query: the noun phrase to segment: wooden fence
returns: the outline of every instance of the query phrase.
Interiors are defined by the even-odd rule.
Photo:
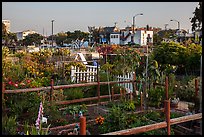
[[[97,88],[98,92],[98,97],[84,98],[75,100],[67,101],[56,102],[55,104],[58,105],[69,104],[78,102],[82,102],[90,100],[98,100],[99,104],[100,102],[100,98],[108,98],[111,96],[112,100],[115,96],[122,96],[122,92],[121,94],[115,94],[114,96],[114,91],[112,91],[111,95],[108,95],[100,96],[100,85],[109,84],[131,83],[136,84],[136,83],[140,83],[140,81],[133,80],[125,81],[115,81],[105,82],[101,82],[100,83],[99,78],[97,82],[88,83],[76,84],[66,85],[54,86],[54,82],[55,81],[51,80],[51,86],[49,87],[34,88],[26,89],[6,90],[5,89],[5,83],[2,84],[2,98],[4,101],[4,94],[20,93],[25,92],[29,92],[46,91],[50,92],[51,97],[54,89],[60,89],[76,87],[81,87],[94,85],[98,85],[99,88]],[[162,122],[150,125],[143,126],[130,129],[124,130],[108,133],[105,135],[128,135],[140,133],[149,131],[162,128],[167,128],[167,134],[170,135],[170,125],[176,124],[193,120],[202,119],[202,113],[200,113],[188,116],[181,117],[174,119],[170,119],[170,101],[168,97],[168,79],[166,76],[166,79],[165,84],[162,84],[156,83],[153,85],[158,85],[165,86],[166,95],[165,106],[164,111],[165,109],[166,121],[164,122]],[[197,97],[198,93],[198,85],[196,80],[195,82],[195,94]],[[84,131],[80,131],[84,134],[85,134],[84,130],[87,129],[83,127]],[[143,103],[142,100],[142,94],[141,97],[141,104]],[[51,98],[50,98],[51,103],[52,105],[52,98]],[[2,109],[4,109],[3,107],[3,103],[2,105]],[[142,108],[142,104],[141,106],[141,110],[143,110]],[[86,125],[84,122],[83,125]]]

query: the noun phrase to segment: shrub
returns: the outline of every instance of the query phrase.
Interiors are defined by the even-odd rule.
[[[160,106],[163,102],[161,101],[164,101],[165,97],[165,91],[163,87],[157,87],[154,89],[150,89],[148,92],[148,105],[151,106],[156,107],[160,107]]]
[[[70,100],[83,98],[84,94],[82,91],[82,89],[83,88],[80,87],[76,88],[64,89],[64,95],[65,95],[67,100]]]
[[[17,134],[16,131],[17,125],[16,120],[16,116],[12,117],[14,116],[8,117],[6,114],[3,118],[2,116],[2,134],[5,133],[3,134],[12,135],[16,135]]]

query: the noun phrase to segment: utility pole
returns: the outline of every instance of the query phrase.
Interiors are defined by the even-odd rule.
[[[52,48],[53,46],[53,24],[54,20],[50,21],[52,22]]]

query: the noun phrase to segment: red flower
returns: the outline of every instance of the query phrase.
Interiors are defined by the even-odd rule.
[[[18,83],[16,83],[13,85],[17,88],[18,87]]]
[[[30,83],[32,81],[28,79],[28,80],[25,81],[28,83]]]
[[[11,81],[8,82],[9,85],[13,85],[13,82]]]

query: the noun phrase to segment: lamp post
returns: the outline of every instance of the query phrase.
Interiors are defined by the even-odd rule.
[[[135,30],[134,32],[135,21],[135,17],[139,15],[143,15],[143,13],[140,13],[133,16],[133,32],[132,41],[134,44],[134,38]]]
[[[52,22],[52,48],[53,46],[53,24],[54,20],[50,21]]]
[[[170,21],[176,21],[178,24],[178,30],[180,30],[180,22],[176,20],[171,19]]]

